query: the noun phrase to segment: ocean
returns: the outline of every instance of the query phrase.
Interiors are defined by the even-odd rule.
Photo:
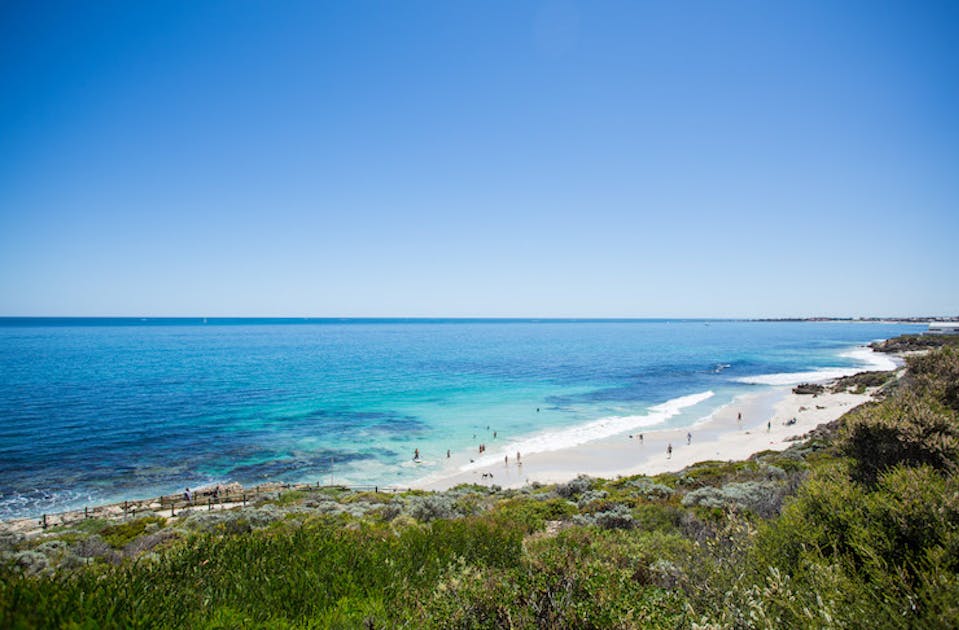
[[[450,471],[451,462],[483,443],[507,449],[527,453],[552,450],[634,430],[691,425],[742,393],[814,377],[856,372],[871,360],[857,345],[921,329],[925,326],[886,323],[687,320],[106,319],[0,318],[0,519],[29,516],[109,502],[174,493],[188,487],[235,481],[248,485],[270,481],[397,485]]]

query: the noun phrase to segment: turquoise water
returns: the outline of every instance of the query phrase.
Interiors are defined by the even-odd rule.
[[[329,480],[331,472],[340,483],[401,484],[445,470],[447,453],[473,453],[477,443],[515,444],[542,451],[592,439],[609,430],[690,424],[740,393],[765,386],[747,383],[749,377],[837,368],[855,369],[857,358],[842,355],[856,345],[925,328],[898,324],[709,321],[349,320],[98,320],[0,318],[0,518],[29,515],[130,498],[155,496],[207,483]],[[423,461],[414,465],[411,454],[418,447]]]

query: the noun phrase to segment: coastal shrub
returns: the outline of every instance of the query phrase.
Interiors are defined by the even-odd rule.
[[[27,576],[34,576],[46,570],[50,564],[50,561],[44,553],[34,550],[26,550],[15,553],[13,557],[13,561],[17,569]]]
[[[873,569],[884,572],[887,565],[897,566],[899,575],[909,575],[915,580],[928,551],[940,549],[956,549],[959,545],[959,480],[955,477],[945,478],[928,466],[912,467],[899,466],[882,475],[874,492],[870,493],[865,504],[866,521],[858,523],[857,545],[859,549],[868,548],[873,551],[864,555],[863,565],[875,562],[881,557],[881,563]],[[959,569],[959,556],[950,554],[952,571]]]
[[[753,456],[752,459],[759,463],[761,471],[766,471],[766,466],[773,467],[783,471],[788,475],[800,471],[808,470],[808,464],[795,445],[784,451],[764,451]]]
[[[632,509],[633,516],[636,528],[647,531],[670,532],[676,532],[682,521],[684,511],[673,505],[665,505],[658,503],[643,503]]]
[[[944,347],[959,347],[959,335],[942,335],[908,334],[870,344],[871,349],[879,352],[896,353],[926,351]]]
[[[686,494],[681,501],[682,505],[688,507],[697,506],[709,508],[749,510],[761,516],[768,518],[778,513],[783,497],[783,485],[775,482],[763,482],[749,481],[740,483],[730,483],[718,488],[709,486],[697,489]]]
[[[574,515],[572,520],[575,524],[583,526],[595,526],[605,529],[631,529],[636,526],[636,522],[632,514],[630,507],[621,503],[607,503],[602,506],[602,508],[591,512]]]
[[[869,371],[858,373],[854,375],[840,377],[832,384],[831,391],[834,393],[839,393],[851,390],[856,390],[856,393],[861,393],[864,388],[880,387],[891,381],[895,376],[895,371]]]
[[[82,558],[97,559],[101,559],[107,562],[114,563],[119,562],[120,558],[120,554],[97,534],[93,534],[74,543],[73,548],[73,553]]]
[[[128,558],[136,558],[147,552],[154,551],[159,546],[166,544],[179,538],[177,533],[168,529],[165,529],[140,536],[125,545],[122,550],[122,556]]]
[[[528,540],[527,553],[519,566],[507,569],[480,570],[464,565],[441,581],[425,608],[423,626],[444,628],[508,627],[529,629],[548,628],[673,628],[679,626],[684,613],[683,593],[656,585],[664,573],[652,571],[653,558],[677,555],[676,540],[659,537],[653,540],[621,530],[611,531],[575,528],[551,537],[541,537]]]
[[[525,532],[530,533],[541,530],[545,527],[547,521],[556,521],[567,520],[577,512],[575,505],[563,499],[555,498],[550,498],[545,500],[531,499],[510,499],[499,502],[490,514],[499,521],[513,522],[522,526]]]
[[[278,492],[276,498],[272,501],[279,506],[287,506],[299,504],[303,502],[307,498],[308,494],[306,492],[297,490],[291,490],[283,492]]]
[[[263,529],[247,535],[198,534],[187,538],[147,563],[82,567],[68,574],[37,580],[23,574],[43,571],[47,564],[46,556],[33,550],[21,558],[21,569],[0,570],[0,627],[203,627],[212,618],[230,622],[240,620],[244,626],[304,627],[333,619],[345,627],[357,627],[370,620],[378,628],[416,617],[415,609],[452,565],[463,562],[480,569],[516,567],[520,559],[523,533],[519,527],[474,517],[450,521],[438,521],[427,527],[411,527],[395,533],[388,527],[368,524],[349,529],[336,522],[310,521],[299,527]]]
[[[640,496],[648,500],[667,498],[673,494],[674,490],[662,483],[658,483],[647,477],[638,477],[627,482],[629,486],[632,486]]]
[[[732,480],[752,477],[759,469],[758,462],[749,460],[723,462],[711,460],[695,464],[682,471],[678,479],[679,484],[685,486],[695,486],[710,485],[717,486]]]
[[[784,469],[778,466],[777,466],[764,462],[760,464],[759,471],[766,480],[781,480],[786,479],[788,475]]]
[[[580,494],[577,500],[577,507],[581,510],[592,503],[604,500],[610,495],[606,490],[590,490],[585,491]]]
[[[825,391],[825,387],[820,384],[802,383],[802,384],[795,386],[792,390],[794,394],[807,395],[812,395],[816,396],[823,393]]]
[[[959,482],[927,466],[900,466],[883,473],[874,486],[864,486],[850,480],[841,464],[815,474],[801,489],[797,498],[784,509],[780,518],[762,524],[744,560],[723,579],[733,582],[723,613],[712,620],[727,623],[736,619],[776,620],[785,627],[798,627],[823,621],[809,615],[826,611],[833,625],[858,627],[866,617],[877,627],[953,627],[959,616],[956,604],[947,597],[955,592],[955,577],[959,568]]]
[[[959,347],[943,349],[920,356],[915,356],[907,358],[908,374],[915,383],[918,390],[922,393],[931,396],[952,410],[959,412]]]
[[[580,494],[592,489],[595,481],[590,477],[585,475],[581,475],[566,483],[556,485],[555,491],[557,495],[564,498],[571,499]]]
[[[917,466],[928,465],[940,471],[953,471],[959,461],[959,426],[955,413],[928,396],[920,396],[910,392],[901,392],[877,404],[855,410],[845,417],[846,421],[841,440],[841,451],[854,460],[852,474],[857,481],[873,484],[881,473],[900,464]]]
[[[635,525],[635,521],[630,510],[626,505],[620,504],[617,504],[604,511],[592,514],[593,522],[599,527],[605,529],[632,529]]]
[[[145,532],[148,526],[151,525],[162,527],[166,521],[164,518],[157,516],[148,516],[123,522],[105,527],[100,530],[99,535],[107,544],[116,549],[121,548]]]
[[[182,526],[191,531],[229,533],[245,533],[257,528],[262,528],[282,519],[289,513],[272,504],[264,504],[259,507],[240,510],[205,511],[199,510],[193,511],[179,519]]]
[[[13,552],[19,549],[24,540],[24,536],[18,532],[10,531],[0,531],[0,554]]]
[[[460,512],[455,497],[442,494],[420,496],[410,496],[407,500],[407,511],[415,519],[422,522],[428,522],[440,519],[450,519],[465,515]]]

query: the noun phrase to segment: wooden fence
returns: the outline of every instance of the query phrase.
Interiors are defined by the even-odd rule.
[[[53,526],[69,525],[89,518],[109,518],[136,517],[137,513],[150,512],[164,514],[169,511],[169,517],[175,517],[181,511],[187,509],[193,510],[205,508],[209,510],[246,506],[264,496],[279,498],[285,491],[308,491],[313,492],[334,490],[344,492],[404,492],[410,489],[373,485],[324,485],[318,482],[314,484],[305,483],[289,484],[272,483],[246,488],[238,488],[234,485],[215,488],[203,488],[191,492],[188,500],[186,492],[140,501],[125,501],[119,504],[112,504],[53,514],[43,514],[37,523],[44,529]]]

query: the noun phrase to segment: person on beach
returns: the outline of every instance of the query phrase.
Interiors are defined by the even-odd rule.
[[[767,432],[770,432],[771,430],[771,421],[767,421]]]
[[[495,440],[497,436],[497,432],[495,430],[493,433],[493,437]]]
[[[185,487],[184,497],[185,501],[189,504],[192,504],[192,494],[188,486],[186,489]]]
[[[691,444],[692,435],[689,431],[687,434],[687,445]]]
[[[420,453],[417,447],[414,451],[414,455],[413,460],[416,461],[420,459]]]
[[[451,453],[449,449],[447,451],[446,457],[449,458],[451,457]]]
[[[673,450],[671,443],[669,443],[667,447],[667,458],[670,459],[671,459],[671,455]]]
[[[504,455],[504,465],[508,466],[508,455]]]
[[[516,456],[517,464],[521,464],[521,455],[519,451],[517,451]]]
[[[640,433],[638,437],[639,437],[640,444],[641,443],[643,443],[644,439],[644,437],[642,433]]]

